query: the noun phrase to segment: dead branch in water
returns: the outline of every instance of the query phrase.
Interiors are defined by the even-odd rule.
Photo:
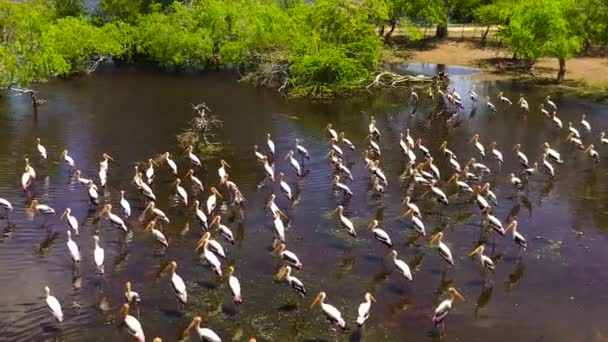
[[[192,108],[199,115],[190,121],[190,126],[177,136],[177,140],[181,147],[185,148],[189,146],[193,146],[197,147],[201,144],[200,149],[209,150],[218,149],[218,143],[212,142],[211,139],[214,135],[211,131],[216,128],[221,127],[223,122],[214,115],[210,114],[211,110],[204,102],[197,104],[191,104]]]
[[[431,76],[421,75],[414,76],[412,75],[400,75],[390,71],[384,71],[377,74],[373,79],[374,80],[365,87],[368,89],[373,88],[395,88],[409,86],[412,84],[429,84],[442,83],[448,81],[447,74],[444,73]]]
[[[19,95],[25,94],[29,94],[31,99],[32,105],[32,106],[36,112],[38,106],[46,103],[48,101],[45,99],[40,99],[37,97],[38,91],[36,91],[32,89],[15,87],[14,85],[9,85],[8,89],[9,91],[13,91],[19,93]]]

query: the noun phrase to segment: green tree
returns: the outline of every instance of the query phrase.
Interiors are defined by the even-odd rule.
[[[558,81],[563,81],[566,70],[566,59],[572,56],[580,50],[582,43],[582,38],[576,30],[572,21],[577,18],[571,14],[576,8],[574,0],[526,0],[518,3],[515,7],[507,29],[504,34],[506,40],[517,55],[530,60],[534,60],[541,56],[547,56],[556,57],[559,62]]]

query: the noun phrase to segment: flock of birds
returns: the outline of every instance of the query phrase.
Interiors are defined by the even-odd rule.
[[[487,166],[472,157],[463,167],[444,141],[438,148],[441,157],[446,159],[454,174],[444,182],[430,149],[424,146],[421,139],[412,138],[408,129],[397,142],[408,164],[399,181],[408,182],[410,191],[418,186],[426,191],[418,199],[428,195],[442,205],[451,204],[445,192],[453,186],[456,191],[477,204],[483,218],[482,226],[503,237],[511,229],[513,242],[524,251],[527,247],[526,239],[518,230],[518,222],[514,219],[504,225],[491,211],[499,203],[488,182],[482,185],[479,181],[483,175],[493,172],[494,165]],[[228,174],[229,164],[222,159],[218,168],[219,184],[230,194],[226,199],[214,185],[209,188],[210,193],[202,206],[196,195],[206,192],[203,183],[195,174],[194,170],[204,166],[191,145],[184,153],[192,166],[185,174],[195,191],[191,194],[181,184],[177,165],[168,152],[162,155],[162,163],[175,177],[173,193],[185,207],[194,204],[194,213],[203,231],[196,248],[219,279],[226,280],[235,303],[243,303],[242,289],[233,266],[223,267],[221,259],[226,258],[226,253],[220,242],[211,237],[215,233],[231,245],[235,242],[232,230],[221,222],[221,216],[216,214],[216,208],[224,201],[233,206],[242,206],[246,199]],[[99,164],[97,180],[85,178],[77,168],[74,160],[65,149],[60,156],[73,173],[74,180],[87,190],[92,210],[97,210],[96,220],[106,219],[119,230],[127,232],[131,229],[124,220],[133,214],[131,205],[124,192],[120,191],[120,213],[114,212],[112,204],[101,202],[99,187],[105,188],[112,156],[104,153]],[[286,248],[286,234],[289,218],[275,202],[276,195],[272,194],[265,205],[273,221],[273,251],[281,260],[282,265],[274,279],[288,283],[301,296],[307,296],[306,285],[293,274],[302,270],[302,263],[295,253]],[[153,187],[159,163],[150,158],[145,167],[135,166],[133,183],[147,203],[140,220],[148,219],[144,230],[149,231],[161,248],[169,248],[168,240],[158,226],[160,221],[170,223],[170,218],[155,205],[156,197]],[[356,196],[347,184],[353,177],[345,158],[345,149],[355,151],[355,145],[342,133],[338,133],[329,123],[325,128],[329,139],[329,151],[326,156],[334,169],[333,190],[345,197]],[[525,188],[529,177],[537,176],[541,171],[554,178],[556,171],[554,164],[560,165],[564,163],[558,151],[545,142],[539,162],[530,162],[519,143],[513,147],[513,157],[518,159],[521,169],[509,174],[510,183],[518,190]],[[380,197],[389,182],[381,167],[380,132],[373,117],[369,122],[364,159],[366,168],[369,172],[371,189]],[[294,200],[293,192],[283,173],[274,171],[277,151],[269,133],[266,139],[266,155],[255,145],[254,153],[264,172],[266,184],[276,183],[287,200]],[[390,249],[388,256],[396,271],[409,281],[415,280],[412,271],[406,262],[400,259],[388,232],[382,229],[379,220],[372,220],[367,227],[378,242]],[[132,289],[131,282],[126,282],[125,303],[121,306],[119,318],[136,341],[145,341],[144,329],[138,319],[128,311],[141,300],[140,295]],[[74,263],[81,263],[82,256],[74,236],[79,236],[79,221],[71,212],[71,208],[64,208],[60,218],[67,221],[67,249]],[[321,290],[314,299],[311,308],[318,304],[332,327],[347,329],[347,324],[339,309],[326,302],[327,294]],[[504,156],[494,141],[485,148],[478,133],[469,139],[473,149],[480,159],[493,159],[499,172]],[[465,300],[456,288],[449,287],[446,298],[435,308],[431,321],[443,331],[443,324],[457,298]],[[403,204],[411,228],[423,238],[427,235],[422,213],[411,197],[406,195]],[[297,138],[293,149],[284,157],[298,177],[303,176],[304,162],[312,157]],[[177,262],[171,261],[166,268],[177,300],[183,307],[188,301],[186,284],[177,271]],[[599,155],[592,144],[584,146],[579,130],[569,122],[566,140],[591,158],[594,162],[599,162]],[[212,329],[201,327],[202,317],[196,316],[184,332],[184,337],[192,331],[203,341],[222,341]],[[448,265],[455,265],[451,250],[443,240],[444,234],[440,232],[430,237],[430,243],[436,246],[439,254]],[[372,305],[376,300],[372,293],[364,293],[364,301],[358,308],[356,324],[362,327],[370,316]],[[538,111],[560,129],[564,128],[557,115],[557,107],[548,96]],[[55,319],[62,323],[64,316],[60,302],[46,285],[46,305]],[[93,261],[100,276],[104,273],[105,254],[98,235],[94,235]],[[37,172],[26,157],[24,171],[21,177],[21,188],[27,193],[34,183]],[[340,224],[350,236],[357,239],[358,233],[354,224],[344,213],[344,207],[340,205],[332,212],[338,216]],[[456,112],[463,107],[461,96],[454,90],[444,92],[438,89],[438,94],[447,106],[453,106]],[[32,199],[27,208],[39,214],[46,219],[58,214],[51,206]],[[483,244],[474,248],[470,255],[478,257],[482,268],[494,271],[495,261],[485,255]],[[48,159],[47,150],[37,138],[35,148],[43,162]],[[13,205],[7,200],[0,197],[0,205],[9,220]],[[583,114],[580,125],[585,134],[591,133],[591,126]],[[529,105],[522,95],[517,103],[522,111],[529,112]],[[468,94],[475,106],[478,101],[478,95],[471,89]],[[500,92],[498,100],[509,106],[513,103]],[[489,110],[496,112],[496,107],[487,97],[485,102]],[[608,144],[605,133],[601,133],[599,140],[601,144]],[[418,94],[412,90],[411,101],[418,102]],[[435,98],[432,90],[428,96]]]

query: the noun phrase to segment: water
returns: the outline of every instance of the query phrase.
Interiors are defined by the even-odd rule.
[[[509,83],[479,82],[467,75],[454,75],[455,87],[463,96],[473,83],[481,97],[503,90],[513,101],[523,92],[533,111],[527,116],[497,103],[500,112],[492,116],[482,104],[473,115],[467,98],[460,127],[447,129],[443,119],[428,120],[435,107],[424,95],[415,116],[410,115],[413,107],[396,95],[381,95],[337,101],[330,104],[284,100],[273,91],[240,84],[227,74],[177,75],[127,68],[108,68],[90,77],[52,81],[37,87],[48,101],[34,118],[27,97],[11,96],[0,98],[0,196],[9,199],[16,208],[9,220],[0,220],[0,281],[4,290],[0,303],[0,341],[60,340],[67,341],[129,340],[128,334],[114,319],[123,300],[124,284],[129,279],[144,301],[134,314],[140,318],[148,339],[158,335],[166,341],[178,340],[193,315],[203,315],[203,325],[212,328],[226,341],[243,341],[253,335],[260,341],[391,341],[439,339],[430,321],[435,306],[443,299],[449,283],[461,291],[468,301],[456,302],[447,322],[445,339],[453,341],[517,340],[580,341],[601,340],[608,332],[604,321],[608,275],[605,271],[608,190],[605,161],[597,165],[564,142],[565,130],[558,131],[535,110],[545,94]],[[228,171],[247,199],[242,222],[235,208],[222,208],[223,221],[234,231],[238,243],[231,247],[217,236],[229,253],[224,265],[234,265],[244,293],[244,304],[234,306],[225,281],[221,283],[193,252],[201,231],[191,208],[185,208],[173,198],[173,178],[163,165],[154,186],[159,206],[173,221],[161,226],[171,245],[163,256],[138,218],[146,203],[131,183],[134,163],[171,151],[183,176],[189,166],[175,138],[194,116],[189,104],[205,101],[224,122],[215,139],[224,145],[220,155],[204,157],[205,171],[196,171],[207,187],[218,182],[217,169],[221,157],[233,166]],[[476,153],[467,140],[478,131],[485,146],[495,140],[506,159],[500,170],[490,159],[483,160],[495,171],[483,180],[491,183],[500,203],[493,213],[503,221],[513,213],[530,247],[521,257],[511,239],[484,234],[488,254],[498,260],[495,274],[481,273],[478,259],[467,256],[480,239],[480,217],[476,205],[452,195],[457,191],[444,183],[451,174],[438,148],[443,139],[463,164]],[[444,180],[440,185],[448,194],[452,203],[446,210],[422,195],[419,187],[410,193],[423,211],[428,232],[442,227],[457,264],[449,269],[425,239],[416,239],[407,220],[397,220],[408,185],[397,180],[406,163],[398,145],[399,132],[407,128],[431,150]],[[310,295],[303,301],[286,285],[273,282],[278,260],[270,252],[272,221],[263,208],[272,188],[258,186],[265,174],[251,151],[254,144],[265,147],[265,133],[271,132],[278,152],[277,170],[284,171],[299,200],[291,207],[274,184],[277,201],[291,219],[286,245],[301,258],[305,270],[296,274],[305,284]],[[71,173],[58,156],[67,147],[84,176],[95,178],[101,152],[113,155],[105,200],[118,208],[119,190],[125,189],[135,212],[126,223],[134,232],[128,237],[105,221],[95,222],[85,190],[69,181]],[[526,191],[518,196],[508,182],[507,175],[520,167],[510,147],[519,142],[530,159],[536,159],[545,140],[561,151],[566,161],[553,181],[543,175],[532,178]],[[329,121],[356,144],[359,152],[346,152],[355,180],[349,185],[356,195],[347,202],[331,191],[332,172],[324,155],[329,150],[324,128]],[[59,211],[69,206],[82,225],[78,241],[84,261],[74,270],[66,248],[66,223],[52,217],[50,233],[41,227],[43,217],[27,215],[26,202],[34,196]],[[381,206],[369,192],[369,180],[361,155],[370,115],[375,115],[381,132],[382,166],[390,181]],[[597,139],[600,129],[608,127],[607,106],[556,96],[561,120],[578,123],[582,112],[587,113],[594,132],[582,136],[586,143],[593,141],[601,156],[607,152]],[[414,283],[409,283],[382,264],[388,249],[375,241],[365,227],[375,217],[390,234],[401,257],[414,267]],[[351,328],[347,333],[330,332],[319,308],[309,309],[310,302],[320,289],[328,293],[327,301],[340,309]],[[282,157],[299,137],[314,157],[304,168],[310,171],[299,181]],[[178,261],[177,271],[188,285],[189,303],[179,311],[167,276],[159,273],[170,260]],[[359,331],[354,324],[357,308],[367,290],[373,292],[378,301],[365,327]],[[54,323],[44,305],[43,288],[47,284],[63,306],[66,319],[63,324]],[[326,214],[342,202],[360,235],[355,241],[339,227],[337,219]],[[106,256],[106,275],[94,274],[92,234],[98,230]],[[29,195],[20,191],[18,181],[28,155],[39,175]],[[50,153],[49,161],[43,162],[35,153],[35,137],[40,137]],[[197,198],[207,200],[208,190]]]

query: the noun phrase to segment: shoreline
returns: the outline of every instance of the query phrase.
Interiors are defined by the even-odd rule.
[[[575,57],[567,61],[566,68],[566,80],[560,84],[555,81],[558,67],[557,59],[551,58],[540,58],[529,71],[525,71],[513,65],[510,52],[503,48],[492,46],[482,47],[477,43],[469,40],[455,39],[448,39],[444,41],[426,40],[418,43],[414,46],[407,46],[407,51],[398,45],[384,49],[382,58],[384,62],[390,64],[412,62],[422,62],[469,67],[473,67],[479,70],[478,78],[485,80],[512,80],[518,82],[545,87],[551,91],[561,92],[567,95],[579,96],[608,104],[608,58],[596,57]]]

